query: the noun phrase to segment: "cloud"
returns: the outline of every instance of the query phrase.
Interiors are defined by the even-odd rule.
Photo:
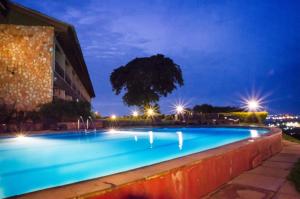
[[[40,2],[40,6],[47,12],[51,12],[51,15],[76,26],[85,57],[99,57],[107,59],[113,59],[115,55],[132,57],[160,53],[173,55],[180,54],[188,49],[191,50],[211,51],[213,54],[217,45],[225,42],[228,35],[222,25],[233,19],[221,16],[222,13],[219,4],[212,4],[205,3],[201,5],[196,1],[185,3],[176,3],[183,7],[176,7],[177,11],[173,10],[174,6],[173,1],[168,1],[164,2],[158,1],[131,1],[127,3],[118,0],[104,1],[88,0],[81,4],[71,4],[63,1],[62,5],[55,2],[44,1]],[[216,38],[213,40],[209,39],[212,37]],[[138,55],[134,54],[139,51]]]

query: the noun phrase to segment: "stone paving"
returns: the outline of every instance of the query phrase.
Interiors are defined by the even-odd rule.
[[[286,179],[288,175],[295,162],[300,158],[300,144],[295,143],[287,141],[283,141],[283,150],[278,154],[267,160],[260,166],[252,170],[245,172],[231,181],[226,184],[218,190],[212,194],[206,197],[206,199],[300,199],[300,193],[295,190],[294,186],[291,182]]]

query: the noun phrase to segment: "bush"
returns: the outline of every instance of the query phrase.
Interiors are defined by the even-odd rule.
[[[12,119],[16,111],[15,112],[14,106],[9,106],[1,102],[0,105],[0,121],[1,125],[3,123],[9,123]]]
[[[52,102],[41,106],[39,112],[44,121],[46,121],[45,120],[54,122],[71,121],[77,120],[79,116],[83,116],[81,117],[86,118],[91,115],[92,115],[91,110],[91,106],[89,102],[85,102],[81,101],[78,102],[74,101],[68,101],[57,99]]]
[[[18,111],[15,107],[14,105],[7,105],[1,102],[0,107],[0,123],[2,127],[2,129],[0,129],[0,131],[7,132],[18,132],[23,131],[26,125],[25,123],[36,122],[40,121],[40,116],[38,112],[34,111]]]
[[[268,114],[268,112],[231,112],[230,115],[236,117],[241,121],[239,122],[252,123],[263,123],[265,120]]]
[[[242,108],[227,106],[215,106],[208,104],[203,104],[201,105],[197,105],[193,107],[193,112],[196,113],[223,113],[236,112],[243,111],[243,109]]]
[[[22,131],[27,128],[28,124],[30,124],[42,122],[47,125],[52,125],[58,122],[65,122],[77,120],[81,116],[86,119],[89,116],[93,116],[91,112],[91,107],[90,103],[81,101],[77,102],[73,101],[68,101],[56,99],[52,102],[40,106],[38,111],[20,111],[16,110],[14,105],[7,105],[0,102],[0,124],[1,126],[0,131],[15,132]]]
[[[174,120],[175,116],[173,115],[165,115],[163,119],[166,120]]]

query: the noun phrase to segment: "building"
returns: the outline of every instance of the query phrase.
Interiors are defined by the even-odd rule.
[[[94,91],[74,27],[71,25],[22,6],[13,2],[0,0],[0,99],[6,104],[14,105],[17,110],[33,110],[42,104],[50,102],[56,98],[67,100],[80,100],[90,102],[93,97],[95,97]]]

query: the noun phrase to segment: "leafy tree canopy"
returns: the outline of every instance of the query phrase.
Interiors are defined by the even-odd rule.
[[[193,107],[193,111],[196,113],[220,113],[235,112],[244,111],[243,109],[235,107],[225,106],[213,106],[209,104],[203,104],[201,105],[197,105]]]
[[[43,105],[41,105],[39,112],[40,116],[45,119],[49,119],[57,121],[72,121],[78,119],[79,116],[82,116],[84,118],[86,118],[91,115],[91,105],[89,102],[79,101],[80,102],[72,101],[67,101],[59,99],[56,99],[51,102]]]
[[[110,80],[115,94],[119,95],[122,91],[126,91],[123,97],[123,102],[129,106],[144,106],[155,103],[159,101],[160,97],[164,96],[165,97],[173,91],[178,86],[182,86],[184,83],[182,76],[182,72],[179,65],[173,62],[173,60],[160,54],[158,54],[150,57],[136,58],[131,61],[124,66],[122,66],[116,69],[111,73]]]

